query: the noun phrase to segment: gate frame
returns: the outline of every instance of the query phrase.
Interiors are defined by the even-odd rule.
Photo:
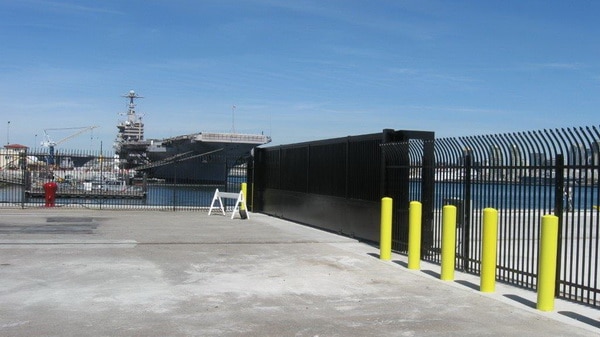
[[[422,205],[421,252],[424,255],[429,253],[434,244],[433,234],[434,174],[435,165],[434,158],[434,147],[435,133],[430,131],[419,131],[384,129],[382,145],[382,164],[381,195],[394,199],[393,233],[392,237],[393,249],[400,252],[407,252],[408,236],[408,212],[410,201],[410,170],[411,166],[409,153],[416,151],[421,152],[422,167],[421,172],[421,201]],[[389,173],[390,170],[399,170],[400,176],[394,176]],[[422,144],[421,150],[412,148],[417,143],[413,141],[417,141]]]

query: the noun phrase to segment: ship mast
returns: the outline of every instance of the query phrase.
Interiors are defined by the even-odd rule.
[[[131,122],[135,122],[137,118],[135,110],[135,106],[134,99],[137,98],[142,98],[144,97],[138,95],[134,90],[130,90],[128,94],[121,97],[124,97],[129,98],[128,113],[127,111],[128,121]]]
[[[127,120],[121,123],[117,126],[119,130],[117,141],[119,143],[125,141],[129,142],[136,141],[142,141],[144,138],[144,127],[141,116],[137,115],[135,108],[136,107],[135,100],[137,98],[144,98],[138,95],[134,90],[130,90],[128,94],[121,96],[129,99],[128,109],[127,114]]]

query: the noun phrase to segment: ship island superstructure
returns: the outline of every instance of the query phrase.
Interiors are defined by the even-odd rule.
[[[262,134],[220,133],[208,132],[202,132],[161,139],[144,139],[144,125],[141,117],[136,111],[135,99],[143,98],[132,90],[125,96],[129,101],[126,121],[120,122],[117,126],[118,131],[114,147],[116,154],[120,160],[122,168],[144,172],[150,177],[170,181],[201,183],[223,183],[226,179],[230,169],[236,165],[243,164],[253,148],[270,142],[271,138]]]
[[[135,109],[136,105],[134,99],[143,97],[136,94],[132,89],[128,94],[123,96],[129,99],[128,110],[126,114],[127,118],[125,121],[117,125],[118,131],[116,142],[118,144],[125,142],[129,142],[144,141],[144,125],[140,116],[137,114]]]

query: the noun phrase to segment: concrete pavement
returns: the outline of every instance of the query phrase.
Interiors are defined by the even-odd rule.
[[[378,260],[378,248],[344,237],[259,214],[252,214],[249,220],[196,212],[138,211],[106,211],[40,208],[23,210],[0,209],[0,336],[441,336],[509,336],[581,336],[600,335],[600,310],[558,300],[554,312],[546,313],[535,309],[536,293],[500,284],[495,294],[483,294],[478,291],[479,278],[457,272],[455,282],[439,281],[439,266],[423,263],[421,272],[406,269],[406,257],[394,254],[392,262]]]

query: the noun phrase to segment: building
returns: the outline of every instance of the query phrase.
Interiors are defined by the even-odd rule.
[[[26,153],[28,148],[29,147],[19,144],[6,144],[0,151],[0,169],[15,169],[22,168],[24,164],[24,157],[19,156],[22,153]]]

